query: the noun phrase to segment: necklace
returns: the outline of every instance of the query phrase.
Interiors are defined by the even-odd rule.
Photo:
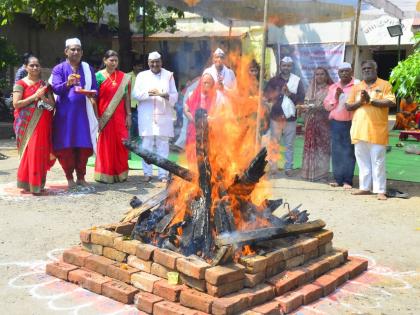
[[[115,73],[114,78],[113,80],[111,76],[106,70],[107,79],[108,77],[112,83],[112,86],[116,86],[117,85],[116,80],[117,78],[117,74],[115,70],[113,73],[114,75]]]

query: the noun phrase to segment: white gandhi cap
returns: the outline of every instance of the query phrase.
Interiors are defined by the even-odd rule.
[[[293,63],[293,59],[291,57],[287,56],[284,57],[280,60],[285,63]]]
[[[154,51],[154,52],[149,53],[148,58],[148,60],[156,60],[161,58],[161,56],[158,52]]]
[[[339,70],[346,69],[352,69],[352,67],[350,63],[346,62],[341,62],[343,63],[339,64],[338,68]]]
[[[73,45],[77,45],[81,47],[81,41],[77,38],[70,38],[65,41],[65,47],[68,47]]]
[[[225,56],[225,54],[223,50],[219,48],[217,48],[214,52],[213,54],[216,56],[223,56],[221,57]]]

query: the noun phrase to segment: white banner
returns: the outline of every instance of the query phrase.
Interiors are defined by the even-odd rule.
[[[320,44],[314,44],[278,45],[278,56],[280,61],[285,56],[290,56],[294,61],[293,73],[301,77],[306,89],[313,78],[315,68],[319,67],[323,67],[327,69],[331,77],[334,81],[338,81],[338,76],[337,72],[339,64],[344,61],[345,47],[345,43],[334,43],[324,44],[318,43]]]

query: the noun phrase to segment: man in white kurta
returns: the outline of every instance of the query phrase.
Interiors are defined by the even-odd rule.
[[[213,54],[213,63],[211,67],[205,69],[203,73],[210,73],[215,81],[217,85],[218,90],[227,90],[227,91],[236,89],[237,83],[235,75],[232,70],[225,66],[225,54],[223,50],[218,47]]]
[[[154,152],[160,156],[168,159],[169,153],[169,138],[174,137],[173,116],[174,106],[177,100],[178,96],[173,73],[162,68],[162,62],[160,54],[156,52],[151,52],[148,59],[149,70],[140,72],[137,76],[134,88],[132,92],[132,97],[138,100],[138,118],[139,134],[142,138],[142,148]],[[143,160],[144,181],[150,181],[152,178],[152,165],[147,163]],[[163,182],[167,181],[168,172],[160,168],[158,168],[158,179]]]

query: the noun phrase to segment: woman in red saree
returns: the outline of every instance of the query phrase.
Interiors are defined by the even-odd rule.
[[[15,109],[14,115],[15,119],[14,124],[14,128],[16,136],[19,155],[21,159],[17,173],[17,187],[23,189],[36,195],[43,191],[46,180],[47,172],[54,163],[55,159],[52,153],[52,111],[55,104],[53,96],[45,82],[40,79],[41,69],[39,61],[36,57],[32,56],[27,61],[25,65],[28,75],[15,83],[13,90],[13,105]]]
[[[328,117],[329,113],[324,109],[323,102],[328,93],[329,87],[333,82],[327,70],[321,66],[315,69],[314,77],[305,96],[305,105],[300,106],[305,112],[305,124],[304,145],[302,167],[301,174],[302,178],[311,181],[315,181],[323,179],[327,179],[330,167],[330,130]]]
[[[194,119],[196,111],[201,108],[206,110],[209,114],[213,111],[216,106],[216,104],[220,104],[222,96],[217,91],[215,86],[215,82],[211,74],[205,72],[202,76],[200,80],[196,89],[192,93],[187,100],[184,107],[184,113],[188,120],[187,134],[186,145],[186,155],[188,163],[193,162],[191,167],[195,167],[195,150],[196,132],[195,123]]]
[[[94,177],[96,181],[109,184],[112,183],[125,181],[128,176],[128,151],[121,141],[128,138],[131,125],[130,91],[129,93],[130,76],[118,70],[117,69],[119,60],[118,55],[115,51],[110,50],[105,53],[103,60],[106,68],[96,73],[96,79],[99,87],[98,98],[99,136],[97,146],[97,152]]]

